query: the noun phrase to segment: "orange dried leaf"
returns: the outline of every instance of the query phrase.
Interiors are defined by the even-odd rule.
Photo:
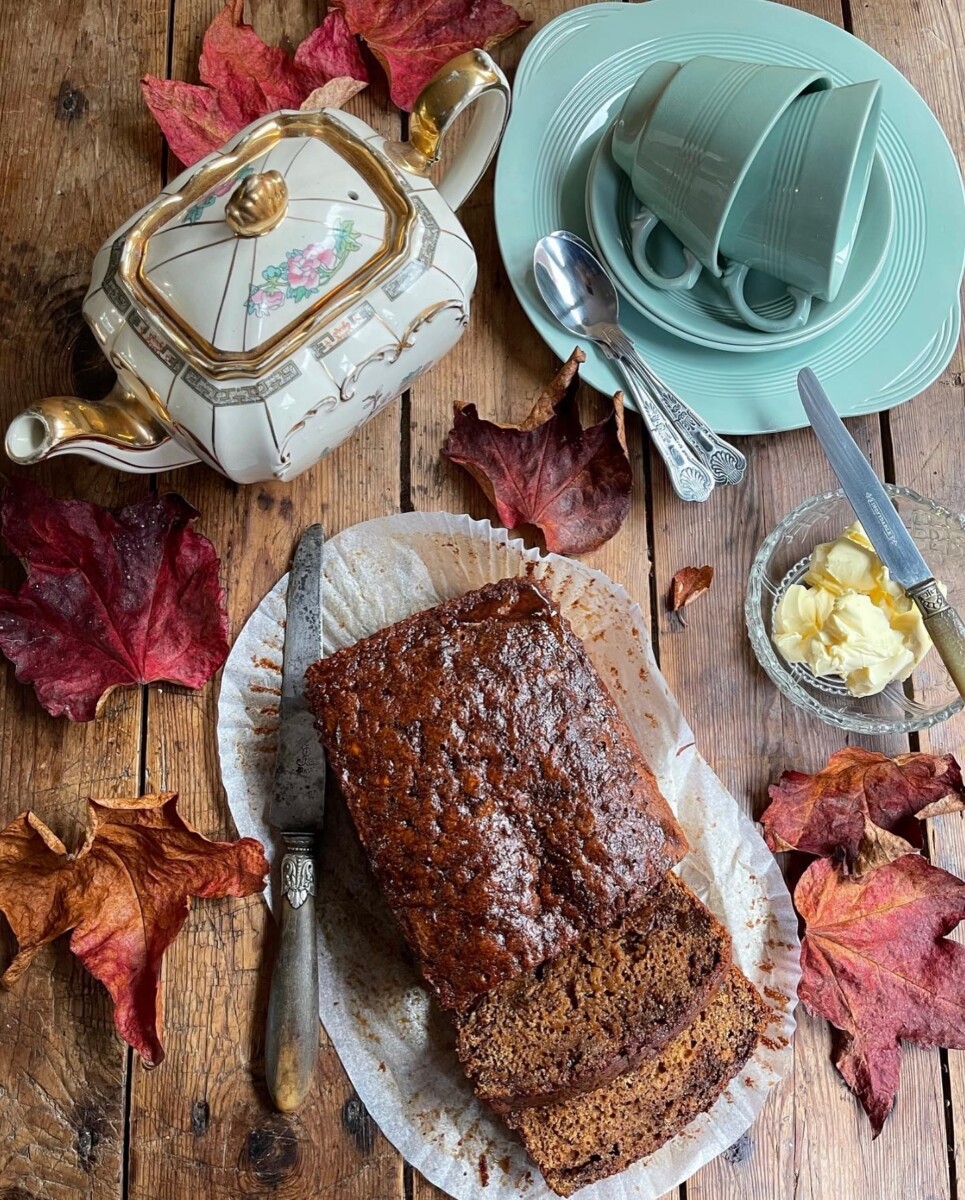
[[[713,578],[714,570],[711,565],[700,567],[684,567],[675,574],[671,582],[669,605],[670,611],[678,611],[709,591]]]
[[[70,949],[112,995],[116,1029],[150,1067],[164,1059],[158,986],[163,955],[176,937],[188,914],[191,897],[246,896],[263,890],[268,867],[260,842],[247,838],[234,842],[212,842],[200,835],[177,812],[177,795],[168,793],[134,799],[89,801],[89,827],[83,848],[73,857],[39,817],[26,811],[0,832],[0,905],[18,941],[19,952],[0,981],[9,987],[19,978],[39,948],[64,933],[72,932]]]
[[[599,424],[585,428],[580,423],[577,400],[579,364],[585,360],[582,350],[576,350],[551,383],[537,399],[527,419],[519,425],[504,425],[481,419],[474,404],[457,405],[443,454],[466,469],[481,486],[507,529],[530,523],[542,530],[548,550],[563,554],[581,554],[599,547],[617,532],[629,512],[632,472],[626,449],[622,400],[620,392],[613,397],[613,411]]]

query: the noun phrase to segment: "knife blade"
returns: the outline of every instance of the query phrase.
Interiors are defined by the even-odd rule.
[[[322,656],[322,560],[325,536],[319,524],[306,529],[295,552],[288,583],[280,717],[273,786],[268,818],[284,844],[277,911],[279,934],[269,999],[265,1058],[267,1084],[277,1109],[288,1112],[298,1109],[311,1087],[318,1050],[319,1020],[315,905],[315,843],[324,818],[325,760],[305,694],[305,671]]]
[[[965,696],[965,624],[956,610],[950,605],[911,536],[900,519],[884,487],[838,415],[813,371],[808,367],[798,373],[798,391],[811,425],[855,513],[882,562],[920,610],[926,628],[960,695]]]

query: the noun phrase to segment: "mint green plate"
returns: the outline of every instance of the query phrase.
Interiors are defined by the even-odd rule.
[[[588,238],[584,196],[590,160],[613,117],[612,106],[648,65],[662,59],[679,61],[701,53],[821,67],[838,83],[879,77],[883,84],[883,113],[878,147],[894,192],[895,231],[881,273],[862,303],[833,328],[802,345],[756,354],[740,354],[699,346],[663,329],[625,302],[620,317],[625,330],[654,369],[719,431],[730,434],[754,434],[799,427],[807,423],[795,389],[798,369],[807,364],[815,370],[842,416],[880,411],[916,396],[941,373],[954,351],[960,330],[959,288],[965,259],[965,194],[956,160],[930,109],[902,75],[874,51],[844,31],[804,12],[761,0],[649,0],[644,4],[601,3],[570,10],[541,30],[526,51],[516,76],[513,113],[500,152],[496,173],[495,218],[502,257],[516,294],[542,337],[562,359],[571,353],[575,340],[551,319],[538,296],[531,270],[533,248],[542,235],[563,227]],[[587,356],[582,376],[601,391],[612,393],[623,387],[619,376],[593,344],[582,343]]]
[[[610,152],[611,126],[600,139],[589,169],[586,192],[586,216],[592,243],[623,294],[657,325],[690,341],[721,350],[758,352],[799,345],[832,328],[860,303],[881,273],[892,237],[894,214],[892,189],[882,157],[877,153],[872,169],[865,206],[846,273],[835,301],[814,300],[806,326],[775,335],[749,328],[737,314],[719,283],[705,271],[691,291],[669,291],[652,287],[636,269],[629,250],[631,222],[641,208],[627,176],[614,161]],[[784,283],[755,271],[748,277],[747,294],[754,310],[772,318],[781,318],[794,307]],[[671,277],[684,268],[680,243],[669,231],[659,230],[651,237],[650,252],[663,261],[661,271]]]

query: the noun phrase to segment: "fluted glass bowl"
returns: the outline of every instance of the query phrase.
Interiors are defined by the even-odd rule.
[[[890,684],[879,696],[853,698],[839,677],[816,677],[805,664],[789,664],[778,652],[771,638],[776,608],[788,587],[802,580],[815,545],[836,539],[856,518],[842,490],[814,496],[791,512],[764,541],[752,564],[744,610],[752,646],[762,667],[785,696],[823,721],[847,730],[867,734],[910,733],[941,723],[963,708],[963,702],[936,651],[932,648],[907,682]],[[898,513],[911,534],[935,577],[947,586],[950,603],[965,610],[965,519],[906,488],[885,484]]]

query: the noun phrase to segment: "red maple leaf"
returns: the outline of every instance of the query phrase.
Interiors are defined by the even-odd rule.
[[[626,451],[621,394],[614,396],[613,411],[601,423],[584,429],[580,422],[577,401],[579,364],[586,359],[582,351],[575,350],[521,425],[503,425],[480,419],[475,404],[456,405],[453,426],[444,445],[444,455],[469,470],[496,508],[507,529],[530,523],[542,530],[548,550],[564,554],[580,554],[597,548],[617,532],[629,511],[633,472]]]
[[[824,768],[813,775],[788,770],[768,791],[772,802],[760,818],[768,845],[774,851],[794,849],[825,857],[842,853],[848,866],[862,873],[921,846],[920,821],[929,816],[965,809],[965,794],[960,767],[953,756],[911,753],[894,757],[850,746],[833,754]]]
[[[0,832],[0,907],[17,937],[19,952],[0,981],[11,987],[26,969],[39,947],[72,930],[70,948],[90,973],[106,986],[113,1000],[116,1029],[149,1066],[157,1065],[164,1058],[161,1036],[162,1019],[158,989],[162,959],[189,914],[190,898],[243,897],[263,890],[268,867],[260,842],[248,838],[233,842],[212,842],[200,835],[178,814],[175,794],[159,794],[136,799],[89,801],[89,826],[85,843],[76,856],[70,856],[55,834],[32,812],[23,813]]]
[[[391,98],[401,109],[410,110],[424,86],[438,69],[457,56],[476,47],[489,49],[530,23],[522,19],[514,8],[497,0],[334,0],[336,7],[343,12],[352,32],[362,37],[389,77]]]
[[[153,495],[116,513],[88,502],[55,500],[40,487],[19,479],[6,485],[0,503],[0,535],[25,566],[27,578],[17,595],[0,589],[0,650],[15,664],[17,681],[34,685],[41,704],[50,714],[80,721],[93,719],[103,698],[115,687],[163,680],[193,688],[201,687],[223,663],[228,653],[228,621],[218,576],[219,562],[211,542],[188,527],[198,513],[176,494]]]
[[[336,106],[367,84],[368,76],[356,41],[341,13],[333,10],[297,48],[293,57],[281,48],[267,46],[243,19],[243,0],[229,0],[205,32],[198,70],[203,86],[149,76],[141,80],[142,91],[174,154],[188,166],[220,147],[228,139],[256,119],[280,109],[298,109],[310,99],[311,107]],[[331,90],[312,95],[331,82]]]
[[[965,1048],[965,947],[944,937],[965,917],[965,882],[933,866],[920,856],[912,853],[894,860],[859,878],[845,875],[841,866],[821,858],[802,875],[794,894],[795,906],[807,924],[802,944],[802,978],[798,994],[811,1012],[823,1016],[845,1034],[835,1055],[836,1065],[867,1111],[876,1138],[893,1104],[899,1081],[902,1039],[927,1047]]]

